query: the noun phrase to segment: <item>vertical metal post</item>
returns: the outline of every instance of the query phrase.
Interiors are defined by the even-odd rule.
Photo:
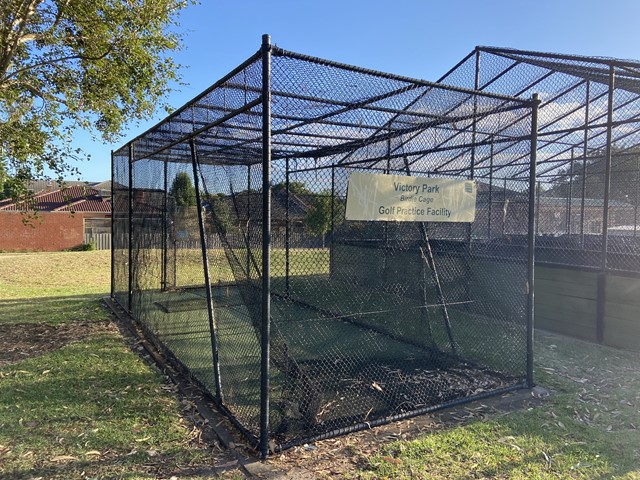
[[[221,389],[220,381],[219,358],[217,344],[217,328],[214,311],[209,268],[203,210],[199,181],[197,162],[197,153],[194,140],[191,137],[189,144],[191,152],[194,183],[194,187],[196,195],[196,202],[200,239],[205,285],[205,290],[207,301],[207,310],[209,322],[211,345],[214,371],[215,393],[215,399],[218,404],[222,404],[223,399]]]
[[[605,157],[605,171],[604,188],[603,209],[601,263],[598,278],[596,333],[596,338],[599,343],[602,343],[604,339],[604,325],[606,294],[606,282],[608,243],[608,230],[610,185],[612,157],[612,140],[614,93],[615,83],[615,69],[611,64],[609,74],[609,83],[606,138],[607,138]]]
[[[571,235],[572,231],[571,226],[573,187],[574,164],[575,160],[574,148],[572,146],[571,151],[571,157],[570,168],[569,183],[567,205],[566,219],[567,229],[566,227],[567,234]]]
[[[388,266],[389,244],[389,222],[385,221],[383,224],[383,239],[384,243],[383,258],[383,273],[386,281],[387,275]],[[391,139],[387,139],[387,145],[386,166],[384,170],[384,174],[390,174],[390,167],[391,143]],[[423,268],[424,271],[424,263]]]
[[[584,127],[583,144],[583,155],[582,178],[581,207],[581,221],[580,228],[581,248],[584,249],[584,241],[585,211],[586,186],[587,168],[588,143],[589,133],[589,121],[590,99],[590,81],[587,81],[586,86],[586,95]]]
[[[640,200],[640,156],[636,156],[636,179],[635,183],[636,187],[635,191],[634,210],[634,237],[636,236],[638,227],[638,204]]]
[[[335,165],[332,165],[331,170],[331,196],[330,213],[331,217],[330,226],[330,242],[329,240],[330,256],[329,260],[330,268],[330,277],[333,270],[334,252],[334,235],[335,221],[334,217],[335,213]]]
[[[507,200],[508,202],[507,195],[507,185],[506,178],[504,178],[503,181],[503,205],[502,228],[502,237],[504,237],[506,232],[506,222],[508,205]]]
[[[128,154],[129,152],[128,171],[128,252],[128,291],[127,310],[131,313],[132,311],[133,289],[133,275],[134,271],[133,260],[133,182],[133,170],[134,148],[133,143],[129,143]]]
[[[116,209],[115,208],[116,203],[114,193],[114,187],[116,179],[116,172],[114,152],[111,149],[111,253],[111,285],[110,294],[111,298],[115,299],[116,292],[115,277],[115,224],[114,226]]]
[[[271,77],[271,51],[270,36],[265,34],[262,38],[262,184],[262,319],[261,346],[261,397],[260,420],[260,456],[265,459],[269,453],[269,408],[270,399],[269,395],[270,381],[270,295],[271,291],[270,278],[271,204]]]
[[[472,129],[472,142],[470,166],[470,179],[474,179],[475,175],[476,151],[477,125],[477,121],[478,101],[477,94],[474,94]],[[479,91],[480,65],[480,51],[476,46],[475,65],[474,91]],[[469,233],[471,227],[469,224]]]
[[[536,178],[537,150],[538,128],[538,110],[540,102],[538,94],[533,94],[532,99],[531,153],[531,157],[529,177],[528,232],[527,293],[527,384],[528,388],[534,387],[533,366],[534,324],[534,277],[535,255],[535,212]]]
[[[288,157],[285,160],[285,192],[286,196],[285,211],[285,295],[288,297],[290,289],[290,190],[289,192],[290,184],[289,170],[290,168],[290,161]]]
[[[169,219],[168,210],[168,160],[165,159],[163,166],[164,183],[163,202],[163,215],[162,238],[162,277],[161,286],[162,290],[166,290],[168,286],[167,278],[168,274],[168,223]]]
[[[464,274],[464,292],[466,300],[471,298],[471,288],[470,283],[473,277],[471,265],[472,237],[473,221],[466,224],[466,245],[463,264]],[[478,94],[474,92],[473,109],[472,132],[472,142],[470,164],[469,169],[469,180],[475,180],[475,170],[477,150],[476,146],[477,136],[478,99]],[[480,87],[480,50],[476,47],[474,89],[477,93]]]
[[[246,234],[247,242],[247,248],[250,248],[251,236],[251,222],[250,224],[251,216],[251,165],[247,165],[247,223],[246,221],[247,228]],[[247,252],[246,267],[246,271],[247,279],[251,281],[251,252]]]
[[[540,215],[540,206],[541,188],[541,184],[537,182],[536,187],[536,204],[535,215],[536,219],[535,226],[535,235],[539,235],[540,233],[540,221],[539,223]]]
[[[491,240],[491,230],[492,214],[493,192],[493,175],[494,145],[493,141],[495,137],[492,137],[490,148],[490,160],[489,183],[489,190],[488,213],[488,242],[492,241]]]

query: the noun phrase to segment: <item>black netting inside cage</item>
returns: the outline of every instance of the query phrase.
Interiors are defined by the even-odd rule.
[[[535,196],[531,175],[535,134],[534,102],[426,82],[361,69],[267,47],[163,122],[114,154],[114,190],[120,212],[114,216],[114,296],[154,341],[206,391],[262,452],[351,431],[531,384],[532,207]],[[358,175],[381,175],[396,182],[457,182],[474,195],[473,216],[463,221],[387,219],[351,219],[347,214],[350,179]],[[434,196],[416,194],[405,202],[417,211],[428,207]]]

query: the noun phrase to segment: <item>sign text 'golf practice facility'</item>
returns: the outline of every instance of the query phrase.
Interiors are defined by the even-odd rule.
[[[429,221],[444,222],[473,222],[475,217],[477,183],[470,180],[461,180],[445,178],[431,178],[354,172],[349,176],[347,197],[346,220],[425,222]]]

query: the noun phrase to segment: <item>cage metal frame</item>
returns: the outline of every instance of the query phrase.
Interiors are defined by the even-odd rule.
[[[112,190],[127,189],[128,203],[121,213],[127,213],[126,222],[112,223],[113,235],[122,226],[128,236],[128,288],[125,302],[117,296],[115,242],[112,248],[112,297],[134,316],[134,273],[133,242],[134,220],[133,165],[150,158],[163,158],[165,202],[162,208],[166,210],[167,164],[173,162],[191,164],[196,193],[199,231],[214,365],[215,389],[212,398],[247,437],[255,441],[262,457],[270,454],[269,410],[270,406],[271,322],[271,174],[274,161],[286,161],[287,187],[289,180],[289,161],[294,158],[314,159],[317,168],[330,168],[353,165],[361,168],[390,170],[391,163],[398,170],[412,171],[406,155],[384,155],[352,161],[349,157],[353,151],[422,132],[431,126],[454,125],[436,148],[423,152],[412,152],[414,159],[432,152],[458,148],[456,141],[462,134],[470,137],[466,144],[471,160],[468,167],[460,168],[450,161],[448,169],[438,168],[435,173],[473,178],[477,177],[476,147],[526,141],[530,146],[527,159],[520,159],[523,167],[516,178],[528,183],[527,255],[526,358],[526,380],[505,390],[533,387],[534,246],[536,162],[538,135],[538,97],[533,93],[529,99],[436,83],[383,73],[286,51],[272,45],[269,36],[265,34],[260,50],[193,100],[112,154],[113,162]],[[255,438],[225,406],[221,391],[216,342],[215,311],[210,281],[201,188],[197,168],[211,153],[231,164],[261,164],[262,178],[261,338],[260,423],[259,438]],[[352,102],[317,97],[297,92],[273,92],[271,69],[272,55],[288,56],[329,68],[345,69],[405,85],[390,92]],[[400,95],[417,89],[445,91],[461,99],[450,111],[463,104],[473,106],[461,116],[449,115],[440,116],[417,110],[410,113],[415,123],[408,120],[399,127],[393,127],[391,121],[376,125],[356,124],[336,120],[337,113],[363,109],[394,119],[407,115],[407,110],[395,110],[384,105],[385,99],[393,95]],[[261,84],[243,88],[244,103],[234,108],[216,105],[203,106],[220,114],[211,121],[197,120],[194,112],[202,107],[199,102],[255,63],[261,66]],[[329,103],[335,110],[310,118],[279,116],[279,122],[292,122],[293,127],[284,126],[274,133],[272,106],[274,94],[280,100],[288,98],[308,102]],[[530,121],[530,131],[520,136],[483,135],[478,125],[483,115],[519,111],[524,119]],[[298,439],[277,448],[287,448],[303,442],[325,438],[421,414],[435,409],[427,407],[326,432],[313,438]],[[317,139],[323,135],[309,130],[294,132],[295,128],[311,124],[337,125],[367,133],[355,138],[337,135],[320,145],[304,142],[305,138]],[[237,126],[237,130],[226,138],[207,139],[207,132],[241,115],[260,116],[260,128]],[[117,185],[116,179],[122,176],[117,170],[116,157],[125,158],[128,166],[127,186]],[[439,408],[499,393],[493,391],[440,404]],[[498,106],[481,111],[483,100],[498,102]],[[455,121],[471,121],[465,130],[456,130]],[[162,274],[166,283],[168,266],[164,264]],[[260,149],[247,148],[258,142]],[[166,240],[167,224],[163,225]],[[274,149],[274,137],[279,143]]]
[[[618,275],[635,278],[640,277],[640,267],[638,250],[640,190],[636,188],[634,197],[629,204],[620,206],[633,211],[633,234],[618,237],[612,247],[611,215],[615,202],[612,196],[620,182],[640,182],[640,61],[636,60],[542,52],[490,46],[478,46],[441,77],[438,81],[484,91],[498,92],[524,98],[532,91],[541,92],[537,170],[536,215],[539,223],[545,197],[541,187],[545,184],[552,187],[563,181],[569,191],[556,199],[565,201],[565,230],[560,236],[577,237],[579,241],[552,247],[558,253],[547,259],[541,254],[545,246],[543,234],[536,226],[538,257],[539,265],[562,266],[597,274],[597,289],[596,340],[602,344],[604,339],[607,276]],[[589,160],[602,160],[604,172],[594,172],[592,176],[602,175],[602,197],[588,198]],[[600,218],[601,232],[594,234],[588,232],[586,226],[590,200],[601,213],[595,213],[592,218]],[[613,179],[614,163],[625,161],[625,155],[637,161],[623,173],[627,178]],[[612,262],[612,257],[626,245],[634,251],[621,260]],[[469,84],[467,75],[460,75],[465,70],[473,70],[473,84]],[[589,236],[596,237],[591,246],[584,239]],[[578,223],[578,231],[573,231],[574,223]],[[523,81],[508,83],[517,78]]]

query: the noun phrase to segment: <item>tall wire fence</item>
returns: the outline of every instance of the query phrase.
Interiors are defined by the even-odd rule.
[[[113,154],[114,222],[112,295],[155,342],[207,392],[263,455],[316,439],[329,437],[490,395],[532,385],[532,342],[533,222],[536,102],[442,85],[358,68],[282,50],[265,43],[260,51],[187,105]],[[359,173],[384,175],[396,179],[458,180],[476,195],[473,220],[463,222],[350,220],[346,214],[349,179]],[[418,195],[405,201],[416,209],[425,208],[434,198]]]
[[[640,229],[638,213],[640,198],[640,67],[639,61],[522,51],[504,48],[478,47],[442,78],[442,83],[527,98],[534,92],[540,92],[539,133],[536,202],[536,255],[539,262],[613,272],[640,273]]]

